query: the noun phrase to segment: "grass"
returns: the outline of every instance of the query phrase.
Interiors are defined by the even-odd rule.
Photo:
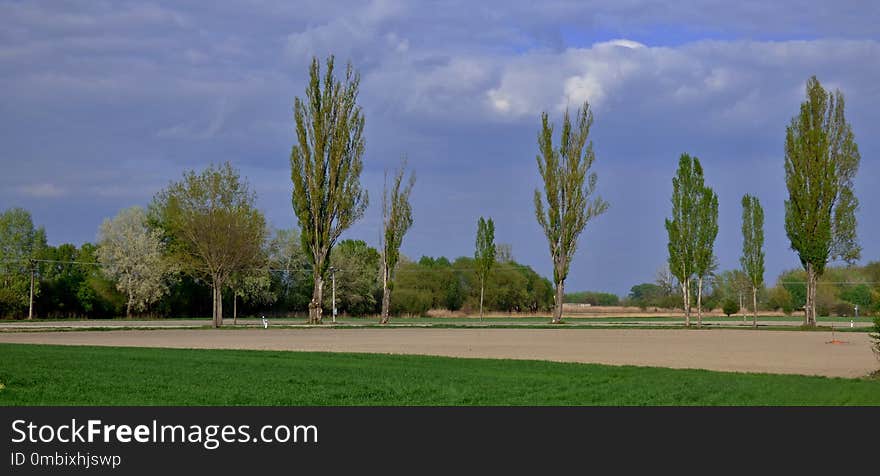
[[[785,375],[754,374],[625,366],[419,356],[228,350],[203,350],[0,344],[0,405],[880,405],[880,379],[848,379]]]

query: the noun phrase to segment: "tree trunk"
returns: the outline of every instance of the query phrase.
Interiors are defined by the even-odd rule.
[[[215,276],[212,280],[213,300],[213,324],[216,329],[222,326],[222,283],[221,279]]]
[[[690,327],[690,304],[689,281],[684,282],[682,285],[683,305],[683,309],[685,317],[685,321],[686,327]]]
[[[35,270],[32,263],[31,270],[30,290],[29,301],[29,309],[28,320],[33,320],[33,312],[34,292]]]
[[[555,298],[556,304],[554,311],[553,318],[551,322],[555,324],[561,323],[562,319],[562,307],[564,296],[564,280],[560,280],[556,286],[556,294]]]
[[[383,288],[382,307],[380,323],[383,324],[388,324],[390,317],[390,294],[389,283],[390,279],[388,267],[383,261],[383,271],[382,275],[383,279]]]
[[[126,318],[131,320],[131,310],[133,298],[132,283],[132,279],[129,274],[128,281],[128,297],[126,313]]]
[[[319,275],[315,277],[315,285],[313,291],[313,296],[309,306],[309,324],[322,324],[322,310],[323,288],[323,278]]]
[[[215,286],[216,292],[215,301],[216,301],[215,305],[216,309],[215,326],[217,328],[221,327],[223,323],[222,310],[222,284],[218,284]]]
[[[481,283],[480,304],[480,321],[482,321],[483,317],[483,310],[484,290],[484,282],[482,276],[481,278]]]
[[[212,284],[212,323],[213,327],[217,328],[217,291],[216,284]]]
[[[233,322],[234,326],[237,325],[237,293],[234,292],[233,312],[233,316],[234,320]]]
[[[757,287],[753,287],[753,327],[757,328]]]
[[[703,286],[703,279],[701,276],[698,280],[698,297],[697,301],[698,321],[698,328],[702,328],[702,311],[701,302]]]
[[[223,313],[222,308],[223,310],[222,299],[222,285],[218,285],[217,290],[217,327],[221,327],[223,324]]]
[[[805,326],[815,326],[817,321],[816,316],[815,290],[816,286],[816,274],[812,264],[807,264],[807,284],[805,310]]]

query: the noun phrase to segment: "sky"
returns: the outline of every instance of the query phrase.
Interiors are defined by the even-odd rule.
[[[765,209],[767,281],[800,265],[785,236],[783,203],[787,196],[783,168],[785,128],[803,100],[806,80],[815,74],[826,88],[840,88],[863,160],[855,181],[863,262],[879,259],[880,149],[880,3],[872,1],[728,1],[676,2],[647,0],[444,2],[258,0],[198,2],[162,1],[0,1],[0,209],[24,206],[47,231],[50,244],[94,242],[99,224],[125,207],[147,205],[155,194],[186,171],[229,160],[248,180],[269,223],[277,229],[297,226],[291,205],[290,153],[294,140],[293,98],[304,96],[309,60],[334,54],[340,66],[349,61],[362,75],[359,101],[366,118],[363,182],[372,199],[364,217],[342,236],[379,245],[383,172],[406,158],[418,177],[413,193],[414,224],[401,246],[405,256],[472,256],[478,217],[494,218],[497,242],[510,244],[515,259],[550,277],[551,265],[547,243],[533,213],[533,193],[540,184],[536,162],[538,130],[542,111],[559,125],[564,110],[590,101],[595,120],[591,133],[596,155],[597,194],[610,203],[608,212],[587,224],[572,264],[566,290],[600,290],[625,295],[634,284],[653,281],[667,260],[664,221],[671,213],[671,180],[682,152],[698,156],[720,201],[719,235],[714,249],[722,269],[737,268],[741,250],[740,201],[743,193],[758,195]]]

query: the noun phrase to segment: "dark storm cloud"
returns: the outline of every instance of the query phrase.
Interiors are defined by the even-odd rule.
[[[495,217],[498,241],[512,243],[515,258],[548,273],[547,246],[533,217],[531,196],[538,183],[534,160],[538,116],[545,109],[558,121],[564,108],[588,99],[594,106],[599,193],[613,204],[609,213],[589,225],[572,268],[569,289],[596,288],[623,293],[634,283],[651,279],[665,260],[664,217],[668,214],[670,181],[680,152],[699,155],[721,200],[721,224],[717,250],[723,268],[736,267],[739,253],[739,199],[744,192],[759,194],[767,210],[768,281],[784,268],[798,266],[782,231],[784,129],[802,99],[805,80],[815,73],[825,85],[842,89],[864,161],[856,182],[861,201],[860,232],[868,260],[880,256],[875,222],[880,196],[873,185],[880,172],[874,158],[880,150],[875,127],[880,117],[878,7],[873,2],[704,2],[696,9],[690,2],[618,1],[579,2],[499,2],[495,4],[460,2],[287,2],[0,2],[0,138],[3,142],[0,208],[17,205],[31,209],[54,243],[93,240],[99,221],[126,206],[147,203],[155,192],[186,169],[229,159],[248,176],[270,221],[279,228],[296,225],[290,208],[289,153],[293,141],[291,107],[294,96],[302,94],[309,57],[335,53],[342,64],[350,59],[363,75],[361,100],[367,117],[367,153],[364,180],[374,199],[366,217],[347,235],[377,243],[382,172],[406,155],[419,176],[414,198],[416,222],[402,249],[408,255],[471,255],[477,216]]]

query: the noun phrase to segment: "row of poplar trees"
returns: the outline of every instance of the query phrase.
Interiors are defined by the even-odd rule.
[[[318,60],[313,58],[305,99],[296,98],[294,107],[297,141],[291,153],[292,205],[300,225],[303,249],[307,251],[313,269],[314,289],[309,308],[309,322],[321,323],[324,285],[333,247],[343,232],[364,215],[369,196],[360,183],[364,150],[364,115],[357,101],[360,77],[348,64],[343,82],[334,77],[334,59],[330,56],[322,79]],[[807,81],[807,98],[786,130],[785,169],[789,198],[785,203],[785,230],[808,275],[805,325],[815,325],[815,288],[828,260],[856,261],[860,254],[855,232],[858,202],[851,189],[860,158],[850,124],[845,120],[843,95],[838,91],[828,93],[814,76]],[[554,143],[554,126],[542,112],[536,159],[544,190],[534,190],[535,215],[547,238],[552,261],[555,301],[552,323],[561,322],[565,283],[580,236],[589,221],[607,211],[608,203],[595,195],[597,175],[589,170],[596,159],[589,136],[594,117],[587,101],[576,111],[574,119],[565,111],[557,147]],[[706,282],[718,265],[713,246],[718,233],[718,196],[705,182],[704,171],[698,158],[683,153],[673,184],[673,216],[666,220],[670,270],[680,283],[686,322],[690,326],[692,298],[696,295],[698,325],[702,325],[702,292]],[[402,240],[413,221],[409,197],[415,181],[413,173],[406,179],[405,162],[389,178],[387,171],[382,203],[382,323],[388,322],[391,293]],[[764,284],[764,212],[756,196],[743,196],[743,250],[740,262],[751,283],[755,325],[757,292]],[[481,263],[481,288],[494,258],[494,224],[481,220],[478,227],[477,258]]]
[[[334,58],[330,56],[322,78],[318,59],[312,60],[305,98],[295,98],[294,108],[297,140],[290,157],[293,188],[292,205],[300,227],[303,248],[309,257],[314,280],[313,294],[309,306],[309,323],[321,323],[323,314],[322,302],[332,249],[344,231],[363,215],[369,200],[367,192],[361,188],[360,175],[363,169],[364,139],[364,115],[357,103],[359,76],[349,64],[342,82],[334,77]],[[540,153],[537,157],[538,168],[544,183],[544,194],[536,190],[534,196],[536,216],[547,237],[553,264],[553,275],[556,288],[556,304],[552,322],[561,322],[564,285],[579,237],[589,220],[605,212],[608,206],[601,198],[591,198],[596,186],[597,176],[589,171],[595,159],[592,144],[588,139],[593,117],[588,103],[584,103],[573,122],[567,111],[563,120],[559,147],[553,145],[554,128],[544,112],[538,139]],[[391,293],[402,240],[413,221],[409,197],[414,184],[414,174],[405,179],[405,162],[392,176],[389,187],[387,171],[383,196],[382,267],[383,300],[381,322],[388,323]],[[495,256],[494,223],[481,218],[478,226],[476,258],[482,291]]]
[[[808,326],[816,326],[816,285],[828,262],[837,259],[852,263],[860,258],[861,249],[857,242],[855,213],[859,203],[851,188],[860,159],[851,126],[845,119],[843,94],[838,90],[828,93],[814,76],[807,82],[806,99],[786,129],[785,150],[785,175],[789,199],[785,201],[785,229],[792,248],[798,255],[807,275],[807,289],[804,324]],[[718,197],[705,183],[703,169],[698,158],[684,154],[680,157],[678,171],[673,179],[672,216],[665,223],[668,235],[669,269],[680,283],[686,325],[690,325],[693,296],[696,292],[698,326],[702,323],[702,293],[705,282],[718,266],[713,250],[718,231]],[[757,197],[746,194],[742,199],[742,224],[743,246],[740,264],[752,287],[753,326],[757,324],[757,292],[764,284],[764,211]]]

